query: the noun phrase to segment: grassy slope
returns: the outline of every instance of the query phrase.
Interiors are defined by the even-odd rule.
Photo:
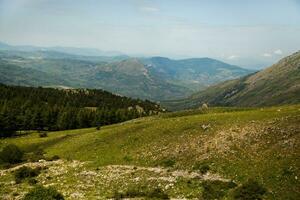
[[[213,172],[218,173],[239,183],[243,182],[249,178],[255,178],[270,190],[266,199],[299,199],[299,180],[300,112],[300,105],[290,106],[256,109],[229,109],[217,108],[204,115],[199,111],[175,113],[159,116],[139,119],[120,124],[104,127],[98,131],[93,128],[87,129],[64,131],[52,133],[46,138],[39,138],[37,134],[17,138],[1,140],[1,146],[10,143],[14,143],[26,150],[39,146],[44,148],[48,155],[58,155],[64,158],[85,161],[91,161],[88,167],[93,168],[106,165],[119,164],[142,166],[157,166],[167,159],[175,160],[174,168],[179,169],[191,170],[197,162],[205,162],[209,164]],[[201,125],[210,125],[209,129],[203,129]]]
[[[277,63],[266,69],[256,73],[246,76],[242,78],[228,81],[212,86],[189,97],[189,98],[176,101],[168,101],[164,102],[165,106],[171,109],[177,110],[182,109],[199,107],[203,103],[209,103],[210,105],[229,106],[266,106],[300,103],[300,51],[289,56],[284,58]]]

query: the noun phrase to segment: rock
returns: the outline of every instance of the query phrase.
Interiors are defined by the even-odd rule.
[[[201,107],[201,109],[206,110],[208,109],[208,105],[205,103],[203,103]]]
[[[201,124],[201,128],[205,131],[209,129],[211,127],[210,124],[205,125],[204,123],[202,126]]]
[[[70,196],[75,199],[81,199],[85,196],[81,193],[77,192],[73,193],[70,195]]]
[[[138,113],[144,113],[144,110],[141,106],[137,105],[136,104],[135,109],[136,109]]]

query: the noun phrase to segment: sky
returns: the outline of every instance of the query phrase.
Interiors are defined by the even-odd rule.
[[[106,51],[119,51],[132,56],[166,56],[172,58],[207,57],[220,59],[226,62],[250,68],[263,68],[300,49],[300,0],[0,0],[0,41],[15,45],[58,46],[85,47],[95,48]]]

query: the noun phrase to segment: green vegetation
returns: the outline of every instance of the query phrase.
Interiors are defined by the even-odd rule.
[[[166,58],[157,57],[149,58],[130,58],[125,56],[109,57],[78,56],[52,51],[39,51],[11,51],[0,50],[0,82],[6,84],[12,85],[35,86],[60,86],[76,88],[100,88],[115,93],[136,98],[147,99],[158,101],[170,99],[183,98],[204,87],[222,81],[239,77],[251,73],[251,70],[244,69],[239,67],[227,64],[217,60],[206,58],[178,60],[173,60]]]
[[[44,155],[45,153],[43,149],[37,146],[37,147],[33,145],[33,146],[29,148],[29,149],[25,151],[24,160],[26,160],[30,162],[36,162],[42,159],[46,159]]]
[[[25,180],[31,181],[32,183],[32,178],[38,176],[40,172],[40,169],[38,168],[33,169],[29,167],[24,166],[18,169],[14,172],[15,180],[16,183],[20,183]]]
[[[200,162],[198,162],[193,166],[193,170],[197,170],[201,172],[202,174],[206,174],[210,169],[210,168],[209,164],[204,161]]]
[[[48,136],[47,132],[39,132],[39,136],[42,137],[47,137]]]
[[[257,200],[261,200],[264,194],[267,192],[265,188],[258,183],[258,182],[251,179],[249,180],[237,188],[234,192],[234,199],[241,200],[253,200],[253,199]]]
[[[232,79],[246,75],[254,71],[245,69],[232,65],[214,59],[208,58],[196,58],[177,60],[173,60],[168,58],[162,57],[153,57],[149,58],[146,58],[142,60],[145,65],[149,66],[149,70],[154,72],[170,82],[179,85],[184,86],[188,88],[192,88],[194,92],[206,87],[209,85],[213,84],[230,79]],[[168,98],[173,100],[174,98]]]
[[[29,193],[27,193],[23,199],[24,200],[42,200],[40,199],[47,200],[64,200],[64,199],[63,195],[58,192],[53,188],[52,187],[46,188],[42,186],[36,186],[36,187],[32,189]]]
[[[159,163],[160,166],[167,167],[173,167],[175,165],[176,161],[174,159],[170,158],[166,158],[166,159],[161,160]]]
[[[145,187],[143,188],[129,188],[126,192],[122,193],[116,192],[115,193],[113,196],[114,199],[134,198],[139,198],[143,197],[147,199],[169,199],[168,195],[165,193],[159,188],[152,189],[150,190]]]
[[[206,198],[225,199],[244,198],[285,199],[299,199],[299,166],[300,116],[300,105],[292,105],[277,107],[244,109],[226,108],[209,108],[207,113],[188,111],[177,113],[159,115],[137,119],[113,125],[103,126],[98,130],[94,128],[49,132],[47,137],[41,138],[37,132],[22,136],[0,140],[0,149],[10,144],[15,144],[25,152],[32,152],[36,149],[41,149],[45,152],[44,156],[50,158],[55,155],[60,156],[60,160],[30,163],[33,167],[42,166],[48,166],[47,170],[43,171],[36,179],[39,183],[50,184],[62,193],[66,199],[94,199],[98,197],[104,199],[117,195],[134,194],[141,196],[148,191],[140,187],[146,186],[151,190],[159,188],[171,198]],[[20,196],[30,190],[30,185],[25,181],[17,188],[12,185],[2,185],[0,192],[2,196],[11,197],[16,191]],[[0,179],[0,183],[6,183],[14,180],[10,173],[2,169]],[[249,178],[256,181],[249,184]],[[131,188],[139,188],[132,192]]]
[[[161,108],[156,104],[149,101],[138,100],[117,96],[102,90],[90,90],[86,89],[68,90],[62,90],[47,88],[37,88],[0,85],[0,133],[0,137],[9,137],[20,130],[36,130],[41,131],[48,130],[62,130],[98,126],[116,123],[143,116],[154,114],[160,112]],[[47,133],[40,133],[40,137],[46,137]]]
[[[13,144],[8,144],[10,145],[5,146],[0,153],[0,164],[13,164],[21,162],[23,157],[23,151],[19,149],[19,147]]]
[[[300,52],[297,52],[281,60],[270,67],[256,73],[237,79],[226,81],[222,83],[211,86],[199,92],[192,95],[188,98],[179,100],[163,102],[163,105],[172,110],[178,110],[190,108],[196,108],[202,105],[202,103],[207,103],[212,106],[269,106],[289,104],[295,104],[300,102],[300,72],[299,68],[300,64]]]
[[[217,180],[215,181],[205,181],[202,183],[204,191],[202,195],[203,199],[208,200],[222,199],[227,193],[228,191],[229,190],[237,186],[236,185],[236,184],[232,182],[226,182]]]

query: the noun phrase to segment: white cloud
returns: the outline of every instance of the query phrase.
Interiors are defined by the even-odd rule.
[[[272,57],[272,54],[268,53],[265,53],[261,55],[264,57]]]
[[[145,7],[140,7],[141,10],[147,12],[158,12],[159,10],[160,9],[155,7],[143,6]]]
[[[276,49],[278,50],[274,50],[274,51],[270,53],[265,53],[261,55],[264,57],[268,57],[268,58],[278,55],[282,55],[283,53],[281,49]]]
[[[278,49],[273,52],[273,53],[277,55],[282,55],[283,53],[281,49]]]
[[[229,60],[234,60],[240,57],[236,55],[232,55],[226,58]]]

